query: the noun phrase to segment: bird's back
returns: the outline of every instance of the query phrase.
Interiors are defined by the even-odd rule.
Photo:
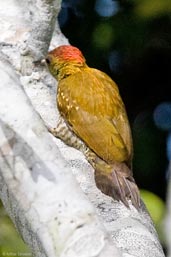
[[[86,67],[77,72],[61,80],[59,83],[57,99],[58,107],[61,113],[67,121],[74,132],[80,138],[101,158],[108,163],[116,162],[125,162],[130,165],[132,157],[132,138],[128,120],[124,105],[120,96],[118,88],[114,81],[106,74],[96,69]]]

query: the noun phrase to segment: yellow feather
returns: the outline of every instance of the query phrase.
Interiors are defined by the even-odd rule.
[[[130,162],[132,155],[132,142],[128,120],[123,103],[120,97],[117,85],[104,73],[95,69],[85,67],[80,71],[69,76],[59,82],[58,88],[58,92],[57,100],[59,109],[64,117],[72,127],[74,133],[78,136],[100,157],[104,160],[111,163],[113,161],[124,162],[122,161]],[[67,106],[66,100],[62,99],[62,93],[68,100],[69,109],[65,107]]]

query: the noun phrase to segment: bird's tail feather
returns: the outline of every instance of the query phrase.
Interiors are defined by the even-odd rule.
[[[122,163],[122,164],[113,165],[111,171],[112,172],[105,173],[100,170],[95,169],[95,179],[97,187],[104,193],[119,201],[120,199],[129,209],[129,205],[128,200],[130,199],[135,208],[138,209],[140,208],[140,195],[139,190],[132,175],[132,171],[128,168],[126,164]]]

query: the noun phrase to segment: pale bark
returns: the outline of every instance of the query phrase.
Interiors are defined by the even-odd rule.
[[[46,68],[38,62],[47,51],[55,21],[60,5],[60,1],[38,0],[17,1],[13,0],[1,0],[0,11],[0,19],[1,25],[0,30],[1,52],[1,73],[0,96],[0,139],[0,147],[1,151],[0,160],[0,196],[7,211],[24,239],[30,246],[35,256],[91,257],[95,256],[114,257],[121,256],[160,257],[164,256],[153,224],[143,204],[139,213],[130,203],[130,209],[102,194],[95,186],[93,170],[80,152],[64,145],[61,141],[52,137],[47,131],[41,119],[47,124],[55,126],[58,118],[55,101],[56,87],[56,82],[49,74]],[[56,27],[51,44],[51,48],[61,44],[68,44],[67,40]],[[21,83],[30,100],[28,100],[20,84]],[[75,176],[80,185],[81,190],[75,180]]]

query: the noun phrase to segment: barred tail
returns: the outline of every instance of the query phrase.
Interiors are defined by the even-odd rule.
[[[95,179],[97,187],[105,194],[106,194],[119,201],[119,200],[123,202],[125,206],[129,208],[129,205],[128,200],[130,199],[132,203],[137,210],[140,208],[140,195],[139,190],[132,175],[132,171],[128,168],[126,164],[122,163],[115,165],[113,165],[111,172],[107,172],[99,170],[95,170]]]

